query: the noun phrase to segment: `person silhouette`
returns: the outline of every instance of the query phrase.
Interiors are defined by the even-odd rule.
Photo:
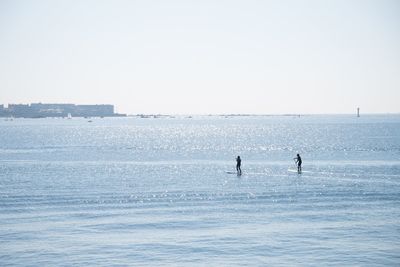
[[[236,160],[237,164],[236,163],[236,168],[238,175],[241,175],[242,174],[241,167],[241,160],[240,156],[237,156]]]
[[[297,155],[294,159],[297,164],[298,172],[301,172],[302,170],[301,166],[302,164],[302,160],[299,154],[297,154]]]

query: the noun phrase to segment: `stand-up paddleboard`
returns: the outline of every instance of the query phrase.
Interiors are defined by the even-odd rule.
[[[226,171],[227,174],[234,174],[240,176],[243,174],[241,173],[239,173],[235,171]]]
[[[288,169],[287,171],[292,173],[296,173],[301,174],[302,172],[303,171],[299,171],[296,169]]]
[[[303,170],[299,172],[297,169],[290,169],[290,168],[286,171],[294,173],[300,173],[298,174],[305,173],[314,173],[316,172],[308,171],[307,170],[305,171]]]

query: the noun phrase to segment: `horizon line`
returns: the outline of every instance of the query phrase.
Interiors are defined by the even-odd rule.
[[[328,112],[315,113],[311,112],[297,113],[293,112],[283,113],[231,113],[233,112],[225,113],[162,113],[158,112],[154,113],[147,113],[135,112],[137,113],[122,112],[128,116],[138,116],[142,115],[147,116],[295,116],[330,115],[357,115],[357,112],[340,112],[336,113]],[[96,104],[79,103],[65,102],[46,102],[36,101],[34,102],[26,102],[10,103],[6,103],[0,104],[4,106],[15,105],[47,104],[64,105],[64,104],[71,105],[110,105],[114,107],[115,111],[119,109],[117,105],[108,103]],[[370,112],[360,113],[360,116],[365,115],[400,115],[400,111],[396,112]]]
[[[355,113],[133,113],[126,113],[127,116],[138,116],[142,115],[147,116],[302,116],[325,115],[357,115],[356,111]],[[365,115],[400,115],[400,111],[398,112],[375,112],[361,113],[360,116]]]

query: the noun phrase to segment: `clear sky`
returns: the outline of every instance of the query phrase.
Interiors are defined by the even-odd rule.
[[[364,113],[400,112],[400,1],[380,0],[371,1],[365,0],[310,1],[290,0],[269,1],[265,0],[180,0],[105,1],[95,0],[33,1],[0,0],[0,104],[40,102],[88,104],[105,103],[114,104],[119,112],[132,114],[143,113],[203,114],[216,113],[354,113],[358,105]]]

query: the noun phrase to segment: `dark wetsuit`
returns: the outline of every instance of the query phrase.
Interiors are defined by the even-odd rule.
[[[239,174],[241,174],[241,158],[238,156],[236,159],[237,162],[236,169]]]
[[[301,171],[302,160],[300,156],[301,155],[297,155],[297,159],[296,157],[298,167],[298,171]]]

